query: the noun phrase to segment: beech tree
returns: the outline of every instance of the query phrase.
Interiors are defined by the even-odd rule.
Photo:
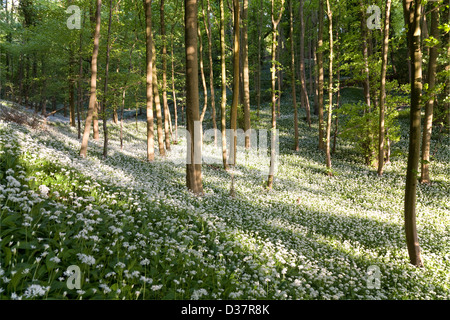
[[[198,10],[198,5],[197,0],[185,0],[185,43],[186,65],[186,126],[190,139],[189,151],[187,151],[186,180],[187,187],[195,194],[203,194],[201,163],[201,153],[202,133],[197,131],[194,123],[200,121],[199,106],[198,79],[197,27],[198,19],[197,20]]]
[[[100,31],[101,17],[101,0],[97,0],[96,5],[95,22],[94,43],[91,64],[90,94],[89,106],[88,113],[86,117],[85,126],[80,152],[80,156],[84,158],[86,157],[87,153],[88,142],[90,133],[90,128],[93,120],[93,116],[96,111],[97,99],[97,64],[99,48]]]
[[[146,24],[146,111],[147,133],[147,161],[154,161],[154,140],[153,105],[153,62],[152,64],[153,48],[152,31],[151,6],[152,0],[145,0],[144,4]]]
[[[406,241],[411,264],[419,267],[423,266],[418,237],[416,223],[416,203],[417,173],[420,156],[421,111],[422,77],[421,27],[421,15],[422,9],[421,0],[403,0],[403,6],[405,19],[408,29],[407,33],[408,41],[409,53],[411,61],[411,77],[410,119],[409,142],[404,206],[405,222]]]
[[[421,168],[421,175],[420,179],[421,183],[425,183],[429,184],[431,182],[429,170],[431,137],[433,120],[433,112],[436,95],[434,91],[436,84],[436,75],[438,51],[439,35],[439,6],[435,5],[431,12],[431,18],[430,35],[434,42],[429,51],[429,59],[427,81],[428,79],[428,90],[430,93],[425,105],[425,118],[422,139]]]
[[[277,118],[276,109],[276,72],[277,68],[276,53],[278,45],[277,34],[277,30],[283,14],[284,8],[284,0],[281,0],[277,3],[276,0],[271,0],[271,18],[272,26],[271,53],[272,63],[271,72],[271,104],[272,110],[271,117],[272,115],[271,128],[271,140],[270,163],[269,172],[267,185],[268,189],[272,189],[273,184],[274,172],[275,159],[276,125],[276,116]],[[278,16],[275,11],[278,9]]]

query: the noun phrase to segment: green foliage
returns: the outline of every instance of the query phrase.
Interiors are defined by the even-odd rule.
[[[356,103],[344,103],[336,112],[340,118],[341,132],[340,136],[344,139],[352,142],[356,151],[367,160],[371,163],[374,159],[371,157],[378,152],[379,118],[379,108],[370,108],[362,102]],[[385,124],[386,131],[384,136],[392,143],[398,142],[400,138],[400,127],[398,121],[400,115],[399,111],[408,104],[408,85],[398,85],[397,81],[387,82],[386,88],[388,93],[386,97]],[[409,108],[401,113],[409,112]]]

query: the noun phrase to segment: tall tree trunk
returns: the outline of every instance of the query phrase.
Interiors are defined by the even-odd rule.
[[[257,100],[257,117],[259,120],[260,116],[261,94],[261,65],[262,59],[261,52],[262,34],[263,12],[263,0],[260,0],[260,5],[258,10],[259,12],[259,17],[258,15],[259,20],[258,27],[258,38],[257,59],[257,77],[256,86],[257,94],[256,92]]]
[[[75,88],[74,69],[75,63],[74,52],[72,46],[73,45],[70,45],[69,54],[69,112],[70,118],[69,116],[70,121],[69,121],[71,126],[74,127],[76,126],[75,113]]]
[[[107,98],[108,81],[109,71],[110,49],[111,22],[112,16],[112,0],[110,0],[109,20],[108,22],[107,43],[106,62],[105,71],[104,88],[102,102],[103,124],[104,138],[103,159],[107,158],[108,139],[107,118],[107,104],[106,106]]]
[[[208,104],[208,93],[204,71],[203,58],[203,45],[201,31],[200,24],[198,24],[198,34],[199,50],[198,54],[199,58],[199,63],[200,69],[201,79],[204,95],[204,102],[203,109],[200,116],[200,121],[203,121],[204,117],[205,116]]]
[[[332,176],[331,165],[330,139],[331,133],[332,118],[333,96],[333,59],[334,55],[333,50],[333,33],[332,12],[329,0],[325,0],[327,1],[327,14],[329,22],[329,76],[328,91],[329,101],[327,113],[327,118],[326,141],[326,164],[329,177]]]
[[[408,40],[409,52],[411,59],[412,76],[411,83],[410,131],[406,181],[405,190],[405,224],[406,240],[411,264],[419,267],[423,266],[418,238],[416,223],[416,201],[417,173],[420,156],[421,111],[422,73],[422,56],[420,48],[421,29],[420,25],[421,7],[421,0],[403,0],[404,15],[408,26]]]
[[[167,150],[170,150],[170,127],[169,129],[170,111],[168,106],[167,91],[167,53],[165,28],[164,7],[164,0],[160,0],[160,22],[161,28],[162,50],[162,96],[163,100],[164,120],[164,126],[165,146]]]
[[[95,21],[94,44],[91,65],[90,95],[88,114],[87,113],[84,132],[80,152],[80,156],[84,158],[86,157],[91,124],[93,120],[93,115],[95,111],[97,98],[96,94],[97,76],[97,63],[99,47],[100,30],[101,18],[101,0],[96,0],[96,6]]]
[[[251,127],[250,114],[250,86],[249,73],[248,50],[248,0],[243,0],[242,20],[243,22],[242,32],[243,36],[242,41],[243,65],[243,97],[244,119],[244,130],[246,134],[245,137],[245,148],[248,149],[250,148],[250,131]]]
[[[217,145],[217,131],[216,114],[215,102],[214,79],[214,72],[212,54],[212,43],[211,28],[210,15],[211,11],[210,0],[207,1],[207,6],[206,19],[204,19],[205,28],[208,40],[208,54],[210,70],[210,92],[211,98],[212,118],[214,134],[214,145]],[[203,15],[205,18],[205,12],[203,8]]]
[[[173,40],[173,33],[172,31],[171,40],[171,66],[172,86],[172,95],[174,107],[174,113],[175,131],[175,135],[173,139],[175,144],[179,143],[178,142],[178,121],[177,100],[176,95],[175,80],[174,59],[174,50],[173,45],[174,47]]]
[[[299,13],[300,25],[301,29],[300,36],[300,62],[299,60],[300,68],[301,85],[302,93],[302,100],[306,104],[304,105],[306,112],[306,119],[310,128],[311,126],[310,111],[310,107],[309,98],[306,86],[305,64],[304,61],[304,50],[305,26],[303,14],[303,0],[299,0],[300,7]]]
[[[232,132],[232,141],[230,141],[231,150],[230,153],[230,163],[234,166],[236,165],[237,141],[237,115],[239,99],[239,71],[240,37],[239,31],[240,27],[240,11],[239,0],[233,0],[234,23],[233,32],[234,37],[233,46],[233,90],[231,110],[230,125]]]
[[[147,132],[147,161],[154,161],[154,136],[153,103],[153,64],[152,60],[153,52],[152,26],[151,13],[151,6],[152,0],[145,0],[144,5],[146,21],[146,110]]]
[[[386,4],[385,19],[383,35],[382,60],[381,70],[380,91],[380,102],[379,109],[380,107],[379,126],[378,163],[378,168],[377,172],[380,177],[383,172],[385,150],[384,146],[385,142],[385,113],[386,91],[386,77],[388,57],[389,39],[389,28],[390,24],[389,22],[390,16],[391,0],[386,0]]]
[[[366,22],[366,11],[364,6],[364,2],[361,0],[360,4],[361,8],[361,22],[362,44],[362,50],[364,63],[364,67],[363,71],[365,75],[365,80],[364,78],[363,83],[364,101],[368,108],[370,108],[370,74],[369,65],[368,42],[368,38]]]
[[[323,49],[324,51],[323,42],[323,18],[324,14],[323,1],[325,0],[319,0],[319,18],[318,39],[318,43],[316,52],[317,54],[318,78],[318,103],[319,139],[319,149],[325,150],[324,135],[324,99],[324,79],[323,56]]]
[[[82,96],[82,85],[83,69],[82,48],[82,33],[80,29],[80,37],[78,57],[79,71],[77,89],[77,119],[78,139],[82,138],[81,137],[81,117],[80,113],[81,113],[83,107],[82,102],[83,101]],[[83,18],[82,27],[84,27],[85,20],[83,15]]]
[[[290,38],[291,60],[291,82],[292,94],[294,113],[294,150],[299,152],[299,140],[298,119],[298,114],[296,98],[296,90],[295,63],[294,40],[293,14],[293,0],[289,0],[290,26]]]
[[[187,153],[186,178],[187,187],[195,194],[203,194],[201,164],[201,142],[202,144],[201,128],[196,130],[195,122],[199,122],[200,118],[199,109],[198,78],[197,36],[197,0],[185,0],[185,39],[186,61],[186,114],[187,130],[190,136],[190,149]]]
[[[156,63],[156,53],[155,44],[152,40],[152,70],[153,76],[152,80],[153,90],[153,98],[155,106],[156,115],[157,121],[157,136],[158,142],[159,154],[164,157],[165,155],[165,149],[163,132],[162,113],[161,105],[158,87],[158,83]]]
[[[425,106],[425,117],[422,141],[421,168],[421,176],[420,181],[423,183],[430,183],[429,167],[430,155],[430,149],[432,128],[434,103],[435,99],[435,94],[431,93],[431,95]],[[428,90],[431,92],[434,90],[435,86],[436,73],[438,50],[437,45],[430,48],[428,72]],[[431,36],[439,40],[439,7],[434,7],[431,13]]]
[[[222,88],[221,107],[221,123],[222,145],[222,157],[224,169],[226,170],[228,169],[227,156],[226,130],[226,102],[227,98],[226,85],[226,59],[225,28],[224,5],[224,0],[220,0],[220,32],[221,54],[221,84]]]
[[[276,0],[271,0],[271,10],[272,32],[272,42],[271,46],[272,52],[271,85],[271,97],[272,111],[271,134],[271,148],[270,165],[267,185],[268,189],[272,189],[273,185],[274,174],[275,158],[276,124],[276,89],[276,62],[277,36],[277,28],[281,19],[283,13],[284,5],[284,0],[281,0],[281,6],[278,17],[275,19],[275,6],[274,1]]]
[[[280,117],[281,115],[281,96],[282,92],[281,87],[281,67],[277,66],[276,67],[276,74],[277,92],[277,96],[276,100],[277,104],[277,116]],[[280,61],[280,53],[282,45],[281,36],[281,29],[279,24],[277,33],[278,31],[279,38],[277,41],[276,55],[275,56],[276,61]]]

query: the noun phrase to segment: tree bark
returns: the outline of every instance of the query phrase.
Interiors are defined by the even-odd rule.
[[[215,102],[214,79],[214,72],[212,54],[212,48],[213,50],[212,43],[211,28],[210,15],[211,11],[210,0],[207,1],[207,6],[206,19],[204,19],[205,28],[208,40],[208,54],[210,70],[210,92],[211,98],[212,118],[214,133],[214,145],[217,145],[217,131],[216,114]],[[203,14],[205,17],[205,12],[203,9]]]
[[[383,172],[384,161],[385,151],[384,145],[385,141],[385,113],[386,91],[386,78],[388,57],[389,39],[389,28],[390,24],[389,22],[390,16],[391,0],[387,0],[386,2],[385,19],[383,35],[382,60],[381,69],[380,92],[380,102],[379,109],[380,107],[379,125],[378,164],[378,168],[377,172],[380,177]]]
[[[104,88],[102,102],[103,125],[104,137],[103,159],[107,159],[108,141],[107,117],[107,104],[106,106],[107,98],[108,81],[109,71],[110,49],[111,22],[112,16],[112,0],[110,0],[109,20],[108,22],[107,43],[106,62],[105,71]]]
[[[250,131],[251,127],[250,110],[250,88],[249,73],[248,50],[248,0],[243,0],[243,4],[242,19],[243,23],[242,32],[243,36],[242,40],[243,64],[243,97],[244,119],[244,130],[246,134],[245,137],[245,148],[248,149],[250,148]]]
[[[316,52],[317,56],[318,76],[318,104],[319,138],[319,149],[325,149],[324,136],[324,89],[324,79],[323,56],[323,23],[324,10],[323,5],[323,0],[319,0],[319,18],[318,39],[318,43]]]
[[[291,60],[291,80],[292,94],[294,113],[294,150],[299,152],[299,140],[298,119],[298,114],[296,98],[296,90],[295,63],[294,40],[293,16],[293,0],[289,0],[290,23],[290,38]]]
[[[153,98],[153,64],[152,60],[153,52],[152,26],[151,13],[151,6],[152,0],[144,0],[144,4],[146,23],[146,109],[147,131],[147,161],[154,161],[154,141]]]
[[[303,14],[303,0],[299,0],[300,9],[299,12],[300,25],[301,29],[300,36],[300,62],[299,60],[300,67],[301,87],[302,97],[302,101],[304,101],[304,105],[306,112],[306,119],[310,128],[311,126],[310,111],[310,107],[309,98],[306,86],[305,64],[304,61],[304,50],[305,26]]]
[[[331,133],[332,118],[333,96],[333,56],[333,29],[332,16],[332,12],[329,0],[325,0],[327,1],[327,14],[329,22],[329,78],[328,91],[329,101],[327,114],[326,145],[326,164],[329,177],[332,176],[331,165],[330,139]]]
[[[96,5],[95,22],[96,20],[94,35],[94,44],[92,57],[91,62],[91,69],[90,92],[90,96],[88,113],[86,117],[85,129],[84,132],[80,152],[80,156],[84,158],[86,157],[91,124],[93,120],[93,115],[95,111],[96,107],[96,102],[97,98],[96,96],[97,74],[97,63],[99,47],[100,30],[101,18],[101,0],[96,0]]]
[[[155,44],[152,40],[152,72],[153,76],[152,80],[153,90],[153,98],[155,106],[156,115],[157,121],[157,131],[158,147],[160,156],[165,157],[165,150],[163,130],[162,116],[162,112],[160,99],[158,87],[158,83],[156,63],[156,53]]]
[[[197,34],[197,0],[185,0],[185,39],[186,61],[186,114],[187,130],[190,136],[190,147],[187,153],[186,176],[186,183],[189,190],[196,194],[203,194],[201,163],[201,146],[202,140],[201,133],[194,129],[194,122],[200,120],[199,107],[198,80]]]
[[[410,131],[406,181],[405,190],[405,203],[404,212],[406,240],[411,264],[419,267],[423,267],[416,225],[416,201],[417,173],[420,154],[421,113],[421,104],[420,106],[422,87],[422,66],[421,59],[422,59],[420,39],[421,35],[420,19],[421,13],[421,0],[403,0],[404,15],[408,26],[408,40],[409,52],[411,59],[411,71],[412,76],[411,83]]]
[[[429,99],[426,103],[425,110],[425,117],[422,141],[421,168],[421,176],[420,181],[427,184],[431,182],[429,173],[430,151],[433,116],[433,112],[435,97],[433,91],[435,87],[436,74],[438,51],[438,46],[434,46],[429,49],[430,54],[429,58],[428,75],[428,90],[431,94]],[[431,14],[431,36],[436,39],[439,39],[439,7],[435,7]]]
[[[162,96],[163,100],[164,120],[165,149],[170,150],[170,130],[169,126],[170,112],[168,105],[167,92],[167,58],[166,35],[165,29],[164,6],[164,0],[160,0],[160,24],[161,28],[162,50]]]
[[[226,85],[226,59],[225,28],[224,5],[224,0],[220,0],[220,32],[221,54],[221,84],[222,88],[221,109],[221,117],[222,151],[222,157],[224,169],[226,170],[228,169],[227,156],[226,130],[226,102],[227,98]]]
[[[237,131],[237,115],[239,99],[239,71],[240,36],[239,32],[240,26],[240,11],[239,0],[233,0],[234,23],[233,32],[234,39],[233,44],[233,92],[231,109],[230,126],[232,133],[232,139],[233,139],[230,143],[231,148],[230,155],[230,163],[234,166],[236,165]]]
[[[203,109],[200,116],[200,121],[203,121],[204,117],[205,116],[208,104],[208,93],[204,71],[203,58],[203,45],[200,24],[198,24],[198,34],[199,50],[198,54],[199,58],[199,64],[200,68],[201,80],[202,85],[204,94],[204,102]]]
[[[271,0],[271,10],[272,32],[272,42],[271,46],[272,52],[271,85],[271,97],[272,111],[271,134],[271,148],[270,165],[267,186],[269,190],[273,187],[274,172],[275,160],[275,150],[276,128],[276,68],[276,61],[277,37],[277,28],[281,19],[283,13],[284,5],[284,0],[281,0],[281,6],[278,17],[275,19],[275,8],[274,1],[276,0]]]

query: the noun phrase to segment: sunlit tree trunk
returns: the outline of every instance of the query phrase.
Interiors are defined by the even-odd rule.
[[[237,127],[237,115],[239,99],[239,60],[240,48],[239,44],[240,38],[240,11],[239,0],[233,0],[234,23],[233,32],[234,39],[233,44],[233,92],[231,109],[230,126],[232,133],[232,141],[230,141],[231,150],[230,153],[230,162],[234,167],[236,164],[236,157],[237,137],[236,133]]]
[[[162,113],[161,105],[158,87],[158,83],[156,63],[156,53],[155,44],[152,40],[152,70],[153,76],[152,80],[153,90],[153,98],[155,106],[156,115],[157,121],[157,136],[158,142],[159,154],[164,157],[165,155],[165,149],[163,132]]]
[[[163,100],[164,122],[164,128],[165,146],[167,150],[170,150],[170,130],[169,125],[170,113],[168,105],[167,94],[167,57],[166,36],[165,29],[164,6],[164,0],[160,0],[160,28],[162,44],[162,96]]]
[[[172,96],[174,107],[174,119],[175,131],[173,140],[176,145],[178,142],[178,119],[177,100],[176,96],[175,79],[174,58],[174,50],[173,45],[174,47],[173,40],[173,34],[172,32],[171,39],[171,66],[172,86]]]
[[[217,131],[216,114],[215,100],[214,79],[214,72],[212,54],[212,42],[211,27],[210,16],[211,10],[210,1],[208,0],[207,3],[206,19],[204,19],[205,28],[208,40],[208,54],[210,70],[210,90],[211,100],[212,120],[214,132],[214,145],[217,146],[217,134],[216,129]],[[203,8],[203,14],[205,17],[205,12]]]
[[[378,175],[381,176],[383,172],[385,149],[384,145],[385,143],[385,113],[386,91],[386,78],[387,66],[389,42],[389,28],[390,24],[389,22],[390,16],[391,0],[387,0],[386,2],[385,19],[383,35],[382,60],[381,70],[380,93],[380,103],[379,130],[378,159]]]
[[[80,156],[84,158],[87,154],[87,150],[90,131],[91,124],[93,120],[93,115],[95,111],[96,107],[96,102],[97,98],[96,96],[97,74],[97,63],[99,47],[100,30],[101,18],[101,0],[96,0],[96,7],[95,20],[96,22],[94,36],[94,43],[91,64],[90,96],[88,113],[86,117],[86,121],[80,152]]]
[[[421,177],[420,179],[422,183],[430,183],[429,167],[430,157],[430,149],[432,128],[434,103],[436,94],[432,93],[429,99],[426,103],[425,110],[425,117],[422,141],[421,168]],[[438,46],[432,46],[429,51],[430,52],[428,70],[428,89],[431,93],[435,87],[436,72],[438,52]],[[438,40],[439,38],[439,7],[434,7],[431,13],[431,36]]]
[[[298,121],[298,114],[296,98],[296,88],[295,65],[294,39],[293,16],[293,0],[289,0],[290,25],[290,37],[291,59],[291,80],[292,94],[294,113],[294,150],[299,152],[299,142]]]
[[[222,151],[222,157],[224,169],[228,170],[227,157],[226,128],[226,102],[227,98],[226,87],[226,60],[225,28],[224,5],[224,0],[220,0],[220,32],[221,54],[221,84],[222,88],[221,107],[221,117]]]
[[[106,101],[108,85],[109,68],[110,52],[110,40],[111,30],[112,8],[112,0],[110,0],[110,6],[107,37],[107,42],[106,47],[107,45],[106,60],[105,73],[104,86],[102,104],[103,121],[104,141],[103,155],[103,159],[107,159],[108,140],[107,117],[107,108]]]
[[[246,149],[250,148],[250,134],[249,136],[251,126],[250,115],[250,84],[249,73],[248,50],[248,0],[243,0],[242,20],[243,22],[242,33],[243,37],[242,42],[243,62],[243,97],[244,119],[244,131],[246,132],[245,141],[245,147]]]
[[[152,26],[151,13],[151,4],[152,0],[144,0],[145,15],[146,21],[146,110],[147,132],[147,161],[154,161],[154,136],[153,103],[153,64],[152,60],[153,52]]]
[[[200,24],[198,24],[198,37],[199,49],[198,53],[200,70],[202,87],[203,87],[204,97],[204,102],[203,109],[200,116],[200,121],[203,121],[204,117],[205,116],[208,104],[208,93],[204,71],[203,56],[203,45],[201,31]]]
[[[420,38],[421,34],[420,18],[421,14],[421,0],[403,0],[403,6],[405,18],[408,26],[408,42],[409,52],[411,59],[411,95],[410,118],[409,150],[408,152],[407,173],[406,177],[404,211],[406,240],[411,264],[419,267],[423,267],[418,237],[416,223],[416,203],[417,173],[420,156],[421,113],[422,71],[422,59]]]
[[[329,0],[327,0],[327,14],[329,22],[329,75],[328,92],[329,100],[327,114],[326,142],[326,164],[329,177],[332,175],[331,166],[330,138],[331,134],[332,117],[333,97],[333,60],[334,56],[333,49],[333,25],[332,20],[333,16]]]
[[[317,56],[318,78],[318,104],[319,138],[319,149],[325,149],[324,136],[324,127],[323,129],[324,121],[324,89],[324,80],[323,57],[323,49],[324,51],[323,42],[323,17],[324,15],[323,0],[319,0],[319,18],[318,39],[318,43],[316,52]]]
[[[271,82],[271,97],[272,111],[271,134],[271,148],[270,165],[267,185],[268,189],[272,189],[274,176],[275,156],[276,156],[275,151],[276,127],[276,68],[277,70],[276,61],[277,37],[277,29],[281,19],[283,13],[284,7],[284,0],[281,0],[281,8],[279,8],[279,13],[277,18],[275,18],[275,0],[271,0],[271,10],[272,32],[272,40],[271,49],[272,53]]]
[[[303,0],[299,0],[299,15],[301,31],[300,34],[300,57],[299,61],[300,67],[301,87],[302,97],[302,101],[304,101],[304,105],[306,112],[306,119],[310,128],[311,126],[310,111],[310,107],[309,98],[306,86],[305,64],[304,61],[304,50],[305,26],[303,14]]]
[[[185,39],[186,61],[186,118],[187,130],[190,136],[190,150],[188,150],[188,155],[186,167],[186,183],[189,190],[196,194],[203,194],[201,164],[201,146],[202,140],[201,133],[194,131],[194,122],[200,120],[199,107],[198,80],[197,36],[197,16],[198,12],[197,0],[185,0]]]

